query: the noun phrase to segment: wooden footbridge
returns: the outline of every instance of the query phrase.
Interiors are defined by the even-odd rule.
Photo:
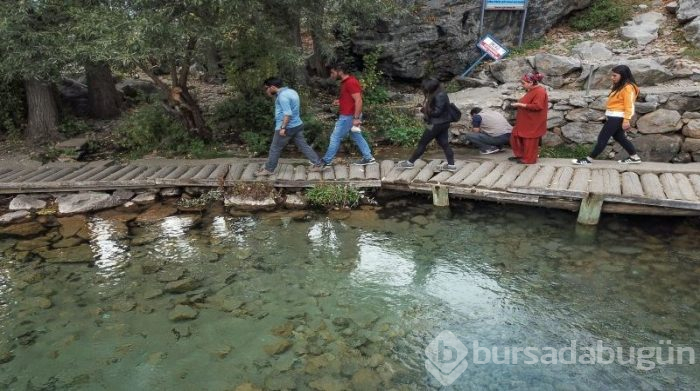
[[[394,161],[386,160],[376,164],[361,166],[339,164],[326,168],[321,172],[312,172],[307,162],[300,160],[282,160],[273,176],[259,178],[254,175],[264,161],[260,159],[219,159],[203,161],[175,160],[145,160],[122,164],[109,161],[85,163],[49,164],[36,167],[12,166],[0,166],[0,194],[72,192],[92,190],[145,189],[194,186],[201,187],[224,187],[247,182],[265,182],[281,188],[302,188],[324,183],[346,184],[360,188],[379,188],[418,193],[432,193],[435,205],[447,205],[450,197],[455,197],[571,210],[579,212],[580,222],[596,223],[600,212],[637,214],[684,215],[700,215],[700,163],[683,164],[649,163],[628,166],[610,162],[597,162],[590,166],[575,166],[565,159],[543,159],[536,165],[523,165],[505,160],[505,155],[494,159],[477,158],[456,161],[456,172],[435,172],[440,160],[417,161],[414,168],[406,170],[396,169]]]

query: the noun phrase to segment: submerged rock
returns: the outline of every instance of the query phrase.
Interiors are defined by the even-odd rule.
[[[54,249],[36,253],[47,262],[52,263],[89,263],[93,262],[93,255],[92,250],[89,245],[85,244],[74,247]]]
[[[85,237],[89,238],[89,232],[87,224],[87,217],[81,215],[75,216],[60,218],[57,220],[60,225],[59,232],[63,238],[69,238],[74,236]]]
[[[48,230],[45,226],[37,222],[27,222],[13,225],[0,229],[0,235],[4,235],[18,237],[31,237],[36,236]]]
[[[169,320],[174,321],[178,321],[189,320],[197,318],[198,314],[197,310],[189,306],[183,305],[178,305],[170,311],[169,316]]]
[[[177,209],[175,206],[162,204],[157,204],[152,206],[137,217],[135,221],[138,223],[152,223],[157,222],[177,213]]]
[[[281,339],[269,344],[264,346],[263,349],[268,355],[272,356],[281,354],[287,351],[292,345],[290,341],[286,339]]]

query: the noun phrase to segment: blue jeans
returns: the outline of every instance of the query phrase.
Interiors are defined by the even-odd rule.
[[[291,141],[295,143],[298,149],[314,164],[321,164],[317,154],[304,138],[303,131],[304,127],[303,124],[296,127],[287,129],[285,136],[281,136],[278,130],[275,131],[269,152],[268,159],[264,167],[269,171],[273,173],[276,168],[281,154],[286,145]]]
[[[464,138],[474,145],[482,151],[485,151],[491,148],[496,147],[501,148],[505,145],[509,143],[511,133],[507,133],[499,136],[491,136],[485,133],[481,132],[472,132],[464,135]]]
[[[349,132],[353,140],[359,149],[363,159],[367,160],[372,159],[372,155],[369,145],[360,132],[351,132],[350,130],[353,125],[353,115],[340,115],[336,122],[335,127],[330,137],[328,149],[325,155],[322,159],[324,163],[329,164],[331,163],[337,153],[341,143],[347,136]]]

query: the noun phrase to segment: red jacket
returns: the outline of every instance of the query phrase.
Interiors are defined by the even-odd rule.
[[[540,86],[536,86],[525,94],[518,102],[527,106],[517,108],[515,125],[512,131],[512,135],[523,138],[538,138],[543,136],[547,130],[548,96],[544,87]]]

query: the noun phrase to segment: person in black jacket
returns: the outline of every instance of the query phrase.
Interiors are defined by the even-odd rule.
[[[450,103],[447,93],[442,88],[438,80],[434,79],[427,79],[422,82],[422,88],[425,98],[421,112],[423,113],[426,124],[426,128],[421,138],[415,151],[409,159],[398,163],[396,167],[400,169],[408,169],[414,167],[414,162],[422,156],[428,145],[434,138],[443,150],[447,161],[442,163],[438,166],[438,171],[456,171],[456,167],[454,163],[454,155],[449,143],[449,128],[451,120],[448,107]]]

